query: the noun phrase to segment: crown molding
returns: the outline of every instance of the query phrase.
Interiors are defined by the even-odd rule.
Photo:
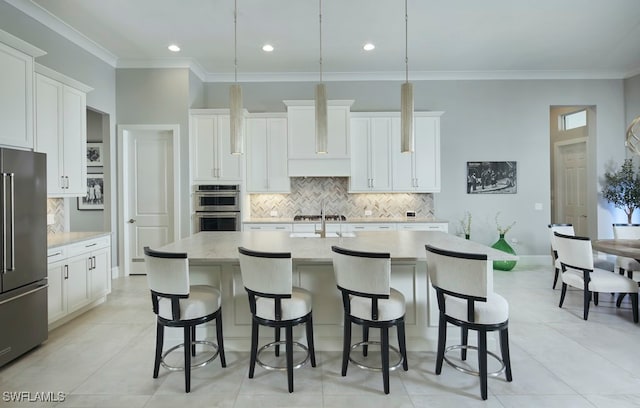
[[[140,69],[138,68],[151,69],[164,69],[187,68],[191,70],[201,81],[206,82],[207,77],[207,73],[197,60],[190,58],[167,58],[163,59],[119,59],[116,68],[121,68],[125,69],[129,68]]]
[[[117,57],[109,51],[103,47],[82,34],[37,4],[30,0],[4,0],[4,1],[42,24],[110,65],[116,68]]]

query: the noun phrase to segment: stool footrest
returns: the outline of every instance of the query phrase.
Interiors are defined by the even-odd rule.
[[[451,366],[457,370],[464,373],[476,376],[480,376],[479,371],[471,370],[467,368],[455,363],[449,359],[446,355],[450,351],[463,349],[470,350],[478,350],[478,347],[469,345],[453,345],[446,348],[444,355],[444,360]],[[491,356],[501,364],[501,367],[497,370],[493,372],[487,373],[487,377],[496,377],[502,374],[505,370],[505,365],[503,361],[499,356],[492,352],[487,351],[488,356]]]
[[[218,345],[212,342],[204,340],[200,340],[196,341],[191,341],[192,345],[197,344],[206,345],[212,347],[215,351],[212,357],[201,363],[191,365],[191,369],[202,367],[212,362],[219,354],[219,349]],[[177,345],[170,348],[163,353],[160,362],[163,367],[170,371],[184,371],[185,367],[181,366],[172,366],[168,364],[164,361],[166,356],[172,352],[176,350],[185,346],[183,343]]]
[[[367,365],[352,358],[350,351],[349,356],[349,361],[358,367],[365,370],[381,372],[383,367],[378,367]],[[393,371],[402,365],[404,360],[401,353],[395,346],[389,345],[389,350],[397,354],[399,359],[395,364],[390,364],[389,371]],[[359,347],[367,345],[379,345],[382,343],[379,341],[365,341],[356,343],[351,346],[351,351]]]
[[[265,363],[260,360],[260,354],[267,349],[280,345],[286,345],[286,341],[275,341],[267,344],[263,346],[257,351],[256,358],[256,363],[265,369],[270,370],[280,371],[284,371],[288,370],[286,366],[276,366],[270,365]],[[299,342],[293,342],[293,347],[298,347],[305,351],[306,354],[304,359],[301,361],[293,364],[293,369],[297,369],[302,367],[307,364],[310,358],[310,354],[307,346]]]

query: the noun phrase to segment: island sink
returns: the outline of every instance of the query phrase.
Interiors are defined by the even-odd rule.
[[[294,232],[289,234],[289,237],[296,238],[321,238],[321,233],[305,232]],[[326,238],[337,238],[341,237],[345,238],[356,237],[356,234],[352,232],[326,232]]]

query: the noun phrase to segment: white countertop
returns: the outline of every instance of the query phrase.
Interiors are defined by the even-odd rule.
[[[48,234],[47,239],[48,247],[49,249],[70,244],[90,239],[97,238],[103,236],[107,236],[111,234],[110,232],[59,232],[61,233]]]
[[[448,221],[424,217],[418,218],[409,218],[405,217],[389,218],[363,217],[359,218],[349,218],[345,221],[340,221],[328,220],[325,222],[334,224],[341,223],[447,223]],[[290,217],[267,217],[263,218],[250,218],[242,221],[246,223],[318,223],[321,221],[295,221]]]
[[[191,261],[202,262],[233,262],[238,260],[237,248],[241,246],[254,250],[272,252],[291,252],[293,259],[297,261],[330,262],[332,258],[331,246],[336,245],[355,250],[378,252],[389,252],[393,261],[426,261],[425,244],[462,252],[485,253],[492,260],[517,260],[518,257],[493,249],[485,245],[439,231],[390,231],[358,232],[355,238],[290,238],[289,232],[277,231],[253,231],[251,232],[202,232],[157,249],[172,252],[186,252]]]

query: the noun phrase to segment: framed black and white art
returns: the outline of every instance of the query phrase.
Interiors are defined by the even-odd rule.
[[[513,194],[517,193],[517,163],[514,161],[479,161],[475,162],[467,162],[467,194]]]
[[[103,166],[103,143],[87,143],[87,166]]]
[[[103,210],[104,208],[105,197],[104,192],[104,174],[87,174],[87,191],[85,197],[78,197],[78,210]]]

